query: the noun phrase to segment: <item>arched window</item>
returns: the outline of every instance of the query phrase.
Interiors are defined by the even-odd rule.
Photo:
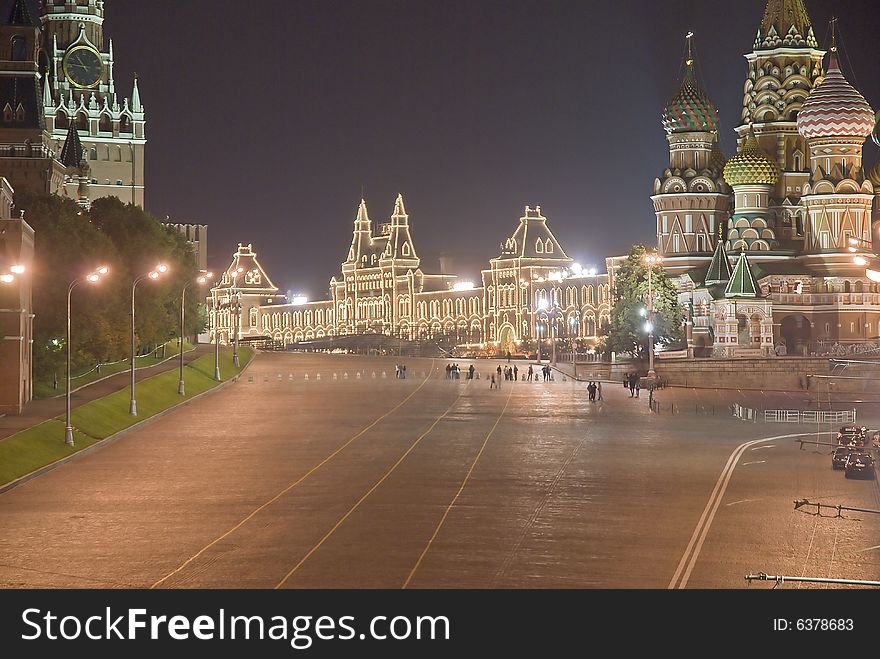
[[[132,133],[131,124],[131,119],[127,115],[123,115],[120,119],[120,132],[127,133]]]
[[[850,281],[846,280],[845,282],[844,280],[844,288],[843,292],[846,293],[850,293],[851,291],[851,286]]]
[[[553,245],[550,239],[547,239],[545,247],[545,253],[550,254],[552,254],[554,251]]]
[[[98,159],[98,151],[96,147],[92,146],[89,151],[89,160],[92,161],[97,161]]]
[[[256,307],[251,307],[249,314],[249,327],[257,327],[258,323],[258,311]]]
[[[88,119],[87,115],[83,112],[76,115],[76,126],[78,130],[83,130],[88,131],[89,126],[88,123]]]
[[[99,122],[99,132],[112,133],[112,123],[110,115],[105,113],[101,115]]]
[[[405,257],[410,255],[410,248],[408,243],[404,243],[402,249],[402,253]]]
[[[56,113],[55,126],[57,128],[66,130],[69,129],[69,119],[67,114],[62,110],[60,110]]]
[[[538,239],[536,242],[536,246],[535,247],[536,253],[540,254],[544,253],[544,244],[542,240]]]
[[[19,35],[15,35],[11,41],[11,61],[25,61],[27,59],[27,47],[25,38]]]

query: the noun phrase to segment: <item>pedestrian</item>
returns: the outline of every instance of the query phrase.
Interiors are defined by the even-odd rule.
[[[401,379],[406,379],[406,372],[407,368],[405,364],[403,365],[401,365]]]
[[[514,381],[518,381],[518,367],[515,365],[513,369],[513,379]]]
[[[529,365],[527,375],[527,381],[532,381],[533,377],[533,369],[532,365]]]
[[[636,398],[639,398],[640,390],[640,378],[636,377],[635,386],[635,394]]]
[[[511,354],[509,350],[508,350],[506,354],[508,364],[510,363],[511,359]]]
[[[631,397],[634,397],[635,395],[636,379],[634,374],[630,374],[629,379],[629,387],[631,395]]]
[[[502,367],[499,365],[496,370],[498,378],[498,387],[500,390],[500,386],[502,375]]]
[[[395,375],[396,379],[400,379],[400,366],[401,365],[397,364],[395,366]]]
[[[598,401],[602,402],[602,386],[601,381],[597,383],[597,391]]]
[[[589,380],[587,390],[588,388],[588,399],[590,402],[594,402],[596,393],[595,390],[595,384]]]
[[[496,382],[494,373],[493,375],[492,373],[490,385],[490,389],[494,389],[496,386]]]
[[[473,364],[471,364],[468,370],[469,374],[469,379],[472,380],[474,379],[474,374],[475,368]]]

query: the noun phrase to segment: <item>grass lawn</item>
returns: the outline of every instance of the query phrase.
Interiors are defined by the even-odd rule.
[[[75,448],[64,444],[64,417],[48,421],[0,441],[0,486],[83,449],[118,432],[210,389],[219,384],[213,379],[214,355],[205,355],[185,367],[184,374],[186,397],[178,395],[179,370],[172,370],[139,382],[135,385],[139,417],[129,416],[130,391],[127,387],[104,398],[79,406],[73,410],[72,421],[75,431]],[[225,381],[238,374],[252,358],[253,352],[246,348],[239,348],[241,369],[234,369],[231,351],[222,351],[220,355],[221,373]]]
[[[116,363],[102,365],[100,371],[93,369],[84,374],[71,377],[71,387],[75,389],[111,375],[129,370],[129,360],[124,360]],[[158,350],[146,355],[136,357],[136,369],[153,366],[179,354],[179,349],[177,339],[167,342],[165,357],[156,357],[157,352],[161,354]],[[59,373],[58,389],[54,388],[52,379],[42,379],[34,382],[34,397],[38,399],[49,398],[64,395],[64,373]],[[191,343],[184,342],[184,352],[195,349]]]

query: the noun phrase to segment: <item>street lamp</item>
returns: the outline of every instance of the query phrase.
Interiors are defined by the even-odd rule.
[[[193,282],[203,286],[213,274],[209,272],[187,282],[182,289],[180,311],[180,333],[179,356],[179,384],[178,391],[179,395],[185,396],[184,367],[184,343],[185,305],[185,298],[187,289]]]
[[[135,386],[136,382],[135,365],[136,348],[135,341],[135,294],[137,286],[140,282],[148,279],[154,281],[158,279],[163,273],[167,272],[168,268],[165,264],[160,264],[153,270],[135,279],[132,284],[131,295],[131,379],[130,416],[137,416],[137,405],[135,395]]]
[[[653,297],[652,276],[654,267],[662,263],[662,257],[655,253],[647,253],[644,259],[647,266],[648,274],[648,321],[645,328],[648,333],[649,341],[649,368],[648,377],[652,378],[656,376],[654,368],[654,341],[653,337],[654,325],[654,304]]]
[[[72,447],[75,445],[71,416],[71,298],[73,290],[83,281],[92,284],[99,282],[101,278],[109,273],[108,267],[100,267],[85,277],[75,279],[69,284],[67,293],[66,342],[66,392],[65,396],[66,402],[65,444]]]

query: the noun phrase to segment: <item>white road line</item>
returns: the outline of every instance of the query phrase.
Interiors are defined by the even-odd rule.
[[[861,550],[860,550],[855,553],[863,553],[875,550],[880,549],[880,544],[876,546],[871,547]]]
[[[745,462],[740,466],[745,466],[757,464],[763,464],[767,462],[765,460],[761,460],[759,461],[755,461]]]
[[[726,504],[726,508],[731,506],[740,504],[745,503],[758,501],[761,499],[742,499],[744,500],[740,500]]]
[[[755,451],[764,449],[768,449],[775,448],[775,445],[770,445],[768,446],[761,446],[753,448],[750,450]],[[814,433],[810,433],[808,434],[812,434]]]
[[[742,444],[735,449],[728,459],[718,479],[691,538],[668,587],[670,589],[684,589],[695,565],[712,522],[726,490],[735,467],[745,450],[763,442],[814,435],[816,433],[797,433],[788,435],[776,436],[750,441]]]

